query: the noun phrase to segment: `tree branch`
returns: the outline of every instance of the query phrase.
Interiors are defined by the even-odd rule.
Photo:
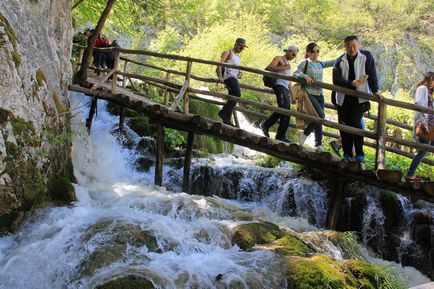
[[[71,10],[73,10],[83,2],[85,1],[83,0],[79,0],[73,5]]]

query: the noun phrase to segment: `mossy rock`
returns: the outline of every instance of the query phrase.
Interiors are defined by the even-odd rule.
[[[374,289],[379,288],[384,288],[403,289],[406,287],[398,280],[396,273],[391,269],[377,266],[363,261],[357,260],[345,260],[344,264],[361,285],[358,288]]]
[[[295,255],[304,257],[308,255],[311,251],[307,245],[302,241],[296,237],[288,234],[273,242],[272,245],[273,250],[278,253],[288,255]]]
[[[152,134],[150,128],[148,119],[144,117],[133,117],[129,119],[128,118],[127,124],[130,128],[140,136],[148,136]]]
[[[262,222],[260,223],[253,223],[243,224],[236,227],[234,233],[232,240],[236,244],[242,249],[245,250],[250,249],[257,244],[266,244],[274,241],[284,236],[285,232],[281,230],[278,226],[272,223],[266,222]]]
[[[288,267],[288,284],[287,289],[322,289],[326,288],[335,289],[339,289],[343,288],[348,289],[354,289],[359,288],[355,279],[350,273],[350,275],[346,274],[344,267],[334,260],[326,256],[315,256],[311,258],[291,258]]]
[[[73,186],[70,181],[66,178],[61,176],[57,175],[53,176],[49,182],[48,189],[49,195],[55,200],[64,201],[62,202],[69,203],[75,201],[76,201],[75,190]]]
[[[98,286],[94,288],[97,289],[155,289],[154,285],[147,279],[146,278],[133,275],[129,275],[129,276],[117,278],[118,279],[108,281],[108,282]]]

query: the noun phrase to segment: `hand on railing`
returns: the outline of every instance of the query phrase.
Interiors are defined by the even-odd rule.
[[[314,83],[314,82],[313,78],[308,75],[307,75],[304,77],[306,81],[307,86],[308,85],[313,85]]]
[[[375,92],[374,95],[376,96],[381,100],[385,99],[384,98],[384,96],[379,92]]]

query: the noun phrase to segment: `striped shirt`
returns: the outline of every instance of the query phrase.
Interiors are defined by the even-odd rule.
[[[320,61],[314,61],[308,58],[308,59],[304,60],[298,65],[297,69],[293,74],[293,76],[299,78],[303,78],[307,75],[311,76],[315,82],[319,81],[322,82],[323,78],[323,69],[329,67],[334,67],[335,60],[324,61],[318,60]],[[305,88],[308,93],[314,95],[323,95],[323,89],[317,86],[307,86],[306,84]],[[306,61],[308,61],[307,70],[306,68],[306,73],[304,73],[305,69]]]

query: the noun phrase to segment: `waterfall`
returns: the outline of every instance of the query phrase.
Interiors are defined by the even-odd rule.
[[[267,169],[257,167],[251,159],[220,155],[196,161],[192,166],[192,188],[195,194],[191,195],[180,192],[180,169],[164,166],[165,187],[153,186],[153,167],[147,172],[138,172],[135,168],[136,150],[123,147],[114,134],[119,119],[105,111],[105,102],[99,101],[97,116],[93,122],[91,136],[87,135],[84,125],[89,97],[74,92],[71,97],[74,136],[72,156],[77,183],[75,187],[78,200],[73,205],[35,210],[18,232],[0,238],[0,289],[21,288],[61,289],[68,288],[94,288],[105,281],[130,274],[146,278],[157,288],[196,288],[200,289],[235,288],[287,288],[282,261],[270,250],[243,251],[232,243],[232,228],[247,222],[264,221],[271,222],[307,241],[316,238],[319,252],[340,259],[342,255],[339,247],[330,243],[321,229],[325,224],[327,191],[323,183],[294,175],[290,168]],[[403,270],[403,280],[410,280],[408,286],[430,281],[426,277]],[[368,213],[365,220],[375,218],[382,218],[379,214]]]

